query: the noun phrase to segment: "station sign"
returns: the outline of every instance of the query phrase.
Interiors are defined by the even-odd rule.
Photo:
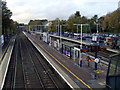
[[[96,58],[95,61],[97,64],[99,62],[99,58]]]

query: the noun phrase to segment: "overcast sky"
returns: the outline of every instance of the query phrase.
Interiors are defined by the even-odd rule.
[[[96,14],[98,14],[99,17],[115,10],[118,8],[118,1],[120,0],[5,0],[7,1],[7,5],[8,7],[13,13],[12,19],[21,23],[27,23],[32,19],[44,19],[53,20],[57,18],[61,19],[66,20],[68,19],[70,15],[74,14],[76,11],[80,11],[80,13],[82,16],[86,16],[86,17],[90,18]]]

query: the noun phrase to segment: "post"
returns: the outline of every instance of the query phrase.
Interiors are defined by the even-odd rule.
[[[30,24],[29,26],[29,33],[30,31]]]
[[[81,48],[79,52],[80,53],[79,57],[80,55],[79,60],[79,64],[81,68],[82,66],[82,59]]]
[[[60,27],[60,47],[62,43],[61,35],[62,27],[62,26],[61,24]]]
[[[97,34],[98,32],[98,22],[97,24]]]
[[[95,60],[97,57],[97,50],[95,50]],[[95,70],[97,70],[97,63],[95,61]]]
[[[59,17],[58,19],[58,37],[59,35]]]
[[[78,24],[77,26],[77,35],[78,33]]]
[[[62,55],[64,53],[63,50],[63,43],[62,46]]]
[[[70,60],[72,58],[71,53],[71,47],[69,48],[70,50]]]
[[[74,62],[75,60],[75,46],[74,48]]]
[[[81,25],[81,50],[82,48],[82,23]]]
[[[51,47],[51,36],[50,39],[50,44],[49,44]]]
[[[42,25],[41,28],[41,30],[43,33],[42,29]]]
[[[81,26],[81,40],[80,51],[80,55],[79,64],[81,68],[82,66],[82,56],[81,52],[82,46],[82,23]]]
[[[87,24],[74,24],[72,25],[77,25],[77,34],[78,32],[78,25],[81,25],[81,41],[79,42],[81,42],[80,46],[79,57],[79,63],[81,68],[82,66],[82,56],[81,52],[82,46],[82,26],[85,25],[89,25]]]
[[[59,50],[59,39],[57,39],[57,50]]]

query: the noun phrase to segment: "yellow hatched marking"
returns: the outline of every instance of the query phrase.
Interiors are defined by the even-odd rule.
[[[94,72],[99,73],[97,74],[102,73],[105,71],[101,70],[94,70]]]

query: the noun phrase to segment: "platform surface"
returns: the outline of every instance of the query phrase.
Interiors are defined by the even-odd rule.
[[[88,61],[86,60],[86,56],[84,55],[81,57],[83,58],[82,63],[82,67],[80,67],[78,63],[79,63],[77,58],[75,62],[73,59],[71,59],[67,56],[61,53],[56,49],[54,47],[50,46],[38,38],[33,35],[28,34],[26,33],[27,36],[36,44],[51,58],[49,59],[52,59],[55,65],[59,66],[67,76],[73,80],[80,88],[105,88],[106,80],[107,66],[103,64],[102,63],[102,67],[103,68],[99,69],[99,65],[98,64],[98,68],[96,71],[94,68],[95,65],[94,61],[90,62],[90,66],[88,68]],[[68,82],[70,82],[69,80]]]

